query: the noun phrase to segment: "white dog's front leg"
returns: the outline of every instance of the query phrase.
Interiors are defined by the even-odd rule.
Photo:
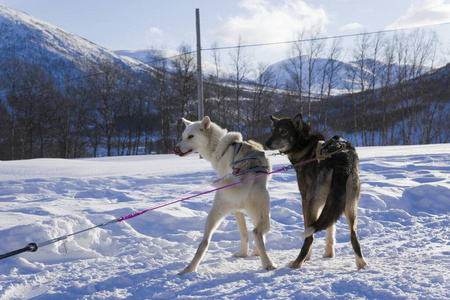
[[[210,238],[205,238],[204,236],[204,238],[200,244],[193,259],[189,265],[182,271],[177,274],[179,275],[183,275],[183,274],[196,271],[198,266],[204,255],[209,246]]]
[[[220,223],[229,212],[222,207],[221,208],[220,200],[217,193],[212,208],[208,215],[205,227],[204,235],[202,241],[199,246],[195,254],[193,259],[189,265],[182,271],[177,274],[182,275],[189,272],[195,272],[205,253],[209,246],[210,241],[213,233],[219,225]]]
[[[258,248],[258,252],[259,252],[262,264],[262,267],[266,270],[271,270],[276,269],[276,265],[275,265],[267,254],[265,247],[263,236],[261,228],[257,226],[253,231],[253,235],[255,240],[256,248]]]
[[[241,247],[239,251],[232,256],[236,257],[246,257],[248,256],[249,246],[249,237],[246,225],[244,213],[237,211],[234,213],[237,222],[240,233],[241,239]]]

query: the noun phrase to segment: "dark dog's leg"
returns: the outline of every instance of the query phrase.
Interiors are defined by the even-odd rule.
[[[313,191],[311,192],[312,198],[303,198],[307,200],[302,202],[304,218],[305,228],[308,228],[313,222],[317,220],[318,216],[318,211],[325,201],[321,194],[320,184],[320,180],[316,185],[313,185]],[[294,268],[301,268],[304,262],[310,259],[312,249],[312,245],[315,237],[311,235],[306,237],[300,252],[298,256],[294,261],[289,264],[289,267]],[[329,186],[325,189],[328,190]]]
[[[358,236],[356,232],[356,218],[351,220],[349,216],[347,216],[348,221],[351,233],[350,234],[350,239],[355,255],[357,268],[358,270],[363,269],[367,264],[364,259],[362,254],[361,247],[360,245]]]
[[[363,269],[367,264],[364,259],[363,256],[358,236],[356,231],[357,227],[357,219],[356,206],[350,211],[346,211],[346,216],[350,230],[350,240],[355,254],[356,264],[358,270]]]
[[[306,210],[304,208],[303,210],[305,222],[305,231],[314,223],[318,220],[320,211],[323,211],[325,205],[327,201],[328,197],[330,193],[330,189],[334,172],[331,171],[321,173],[311,182],[312,188],[307,201]],[[331,228],[331,231],[327,230],[327,248],[332,248],[325,251],[330,258],[332,256],[334,243],[334,228]],[[311,256],[312,250],[310,245],[308,252],[306,254],[305,261],[309,260]],[[332,225],[326,227],[333,227],[333,223]],[[306,245],[306,239],[304,243]]]
[[[350,230],[350,240],[355,254],[356,264],[358,270],[363,269],[367,264],[363,257],[359,240],[357,233],[357,207],[359,200],[360,187],[359,178],[357,175],[352,175],[348,177],[347,186],[347,199],[346,204],[345,213]]]
[[[309,222],[308,205],[308,198],[304,197],[302,197],[302,208],[304,220],[304,223],[305,231],[310,223],[311,224],[310,220]],[[305,261],[309,261],[311,257],[312,251],[312,249],[310,249],[308,253],[306,254]],[[291,262],[292,265],[295,262]],[[302,266],[300,266],[296,268],[300,268]],[[309,247],[311,248],[313,247]]]
[[[326,229],[326,246],[325,251],[323,255],[323,258],[334,258],[335,252],[334,253],[335,235],[335,224],[332,225]]]
[[[299,254],[297,258],[293,261],[289,263],[289,268],[301,268],[304,262],[310,259],[314,237],[313,235],[305,238],[303,245]],[[302,193],[302,205],[304,220],[305,229],[309,227],[311,223],[317,219],[317,214],[312,213],[311,205],[310,203],[311,199],[309,197],[309,193]]]
[[[301,249],[300,253],[296,259],[292,262],[289,265],[290,268],[301,268],[308,254],[311,250],[312,244],[313,244],[314,236],[312,235],[306,238],[305,237],[304,243]]]

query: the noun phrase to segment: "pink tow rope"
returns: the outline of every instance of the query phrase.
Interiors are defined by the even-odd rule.
[[[204,192],[170,202],[152,207],[129,215],[120,217],[116,222],[121,222],[138,216],[146,213],[146,212],[154,210],[167,206],[180,202],[204,195],[220,190],[237,185],[250,181],[254,180],[261,177],[266,176],[283,171],[286,171],[295,167],[308,164],[308,163],[319,160],[318,158],[311,158],[313,159],[306,160],[293,165],[285,166],[281,168],[267,173],[263,173],[259,175],[239,181]],[[209,185],[216,183],[224,179],[227,175],[220,178],[208,184]],[[192,193],[190,192],[185,194]]]
[[[50,240],[43,242],[39,244],[33,243],[29,243],[26,247],[0,255],[0,260],[9,257],[25,252],[36,252],[38,248],[44,246],[58,242],[67,239],[68,237],[76,235],[99,227],[103,227],[113,223],[121,222],[127,220],[128,220],[154,210],[180,202],[211,193],[220,190],[237,185],[265,176],[284,171],[300,166],[305,165],[311,162],[319,160],[325,158],[317,158],[319,157],[303,161],[293,165],[285,166],[281,168],[267,173],[263,173],[259,175],[239,181],[204,192],[172,201],[164,204],[157,205],[153,207],[118,218],[114,220],[108,221],[92,227],[81,230],[77,232],[72,233]],[[227,175],[209,183],[204,185],[194,190],[180,196],[186,195],[198,190],[204,186],[213,184],[218,182],[225,178]]]

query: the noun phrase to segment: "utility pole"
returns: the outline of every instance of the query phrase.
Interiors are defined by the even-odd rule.
[[[199,10],[197,7],[196,12],[196,28],[197,50],[197,65],[198,87],[198,120],[202,120],[204,116],[204,108],[203,89],[202,70],[201,49],[200,27],[200,21]]]

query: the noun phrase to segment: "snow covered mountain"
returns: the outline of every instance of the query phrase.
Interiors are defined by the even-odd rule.
[[[67,76],[76,77],[86,75],[92,63],[101,62],[107,59],[112,60],[127,68],[131,68],[138,71],[144,68],[151,68],[153,59],[159,55],[158,50],[126,50],[112,51],[91,42],[70,32],[40,20],[22,12],[2,6],[0,8],[0,78],[4,77],[7,69],[5,64],[12,59],[29,63],[40,66],[47,70],[51,70],[51,74],[56,82],[62,82]],[[332,94],[340,94],[349,92],[350,83],[359,81],[362,76],[368,85],[373,72],[372,65],[379,72],[386,66],[379,62],[368,59],[364,61],[364,71],[360,72],[361,63],[357,61],[349,62],[333,60],[336,70],[332,85]],[[291,80],[292,74],[296,72],[293,63],[299,65],[299,58],[287,58],[268,67],[268,71],[275,75],[280,88],[285,88],[286,83]],[[314,58],[313,63],[316,70],[312,84],[312,93],[320,93],[324,68],[330,67],[330,60],[325,58]],[[302,56],[302,69],[303,91],[307,90],[309,62],[307,56]],[[215,73],[215,65],[203,60],[203,70],[205,75]],[[165,57],[172,57],[178,55],[178,51],[168,50],[162,52]],[[394,64],[391,76],[395,75],[402,67]],[[381,86],[382,76],[378,76],[375,87]],[[352,86],[354,91],[358,91],[358,84]],[[221,68],[222,74],[226,75],[227,71]],[[423,73],[429,69],[424,68]]]
[[[0,5],[0,60],[2,64],[11,59],[16,59],[21,61],[38,65],[47,70],[51,70],[52,75],[56,81],[60,81],[64,79],[67,74],[73,77],[85,75],[92,63],[100,62],[106,59],[112,60],[117,63],[125,67],[138,70],[144,67],[141,62],[126,56],[121,56],[107,49],[93,43],[72,33],[40,20],[24,13]],[[0,70],[0,76],[4,76],[5,69],[3,66]]]
[[[375,88],[380,88],[384,79],[387,65],[382,62],[369,59],[363,61],[354,61],[346,62],[338,60],[332,61],[326,58],[314,58],[311,62],[311,70],[308,56],[302,56],[300,61],[299,57],[288,58],[269,66],[267,72],[277,75],[278,83],[283,89],[287,83],[300,77],[300,68],[302,75],[302,86],[303,92],[307,92],[309,83],[311,81],[311,88],[313,93],[320,93],[323,80],[328,83],[327,74],[324,78],[324,71],[329,74],[332,67],[335,70],[332,79],[332,95],[347,93],[350,91],[361,91],[360,81],[364,79],[365,89],[371,88],[371,82],[373,82],[373,75],[375,72]],[[390,73],[392,82],[400,72],[405,72],[407,79],[411,79],[415,75],[420,75],[412,72],[413,66],[401,66],[395,63],[391,66]],[[430,67],[424,66],[422,69],[422,73],[429,71]],[[310,81],[309,77],[311,71],[311,79]]]
[[[180,52],[172,50],[165,50],[145,49],[138,49],[134,50],[120,50],[114,51],[115,53],[124,57],[129,57],[138,61],[150,64],[150,65],[153,64],[155,59],[161,58],[161,55],[164,55],[166,57],[173,57],[181,54],[180,53]]]
[[[171,50],[146,49],[138,49],[134,50],[118,50],[114,52],[124,57],[129,57],[154,67],[159,59],[167,58],[171,61],[174,61],[175,57],[176,57],[182,54],[179,51]],[[204,75],[212,74],[216,72],[216,66],[208,61],[202,60],[202,70]],[[228,72],[222,68],[219,69],[223,73]],[[195,56],[197,54],[193,53],[191,55]],[[168,66],[169,70],[173,66]],[[196,57],[195,62],[196,64]]]

